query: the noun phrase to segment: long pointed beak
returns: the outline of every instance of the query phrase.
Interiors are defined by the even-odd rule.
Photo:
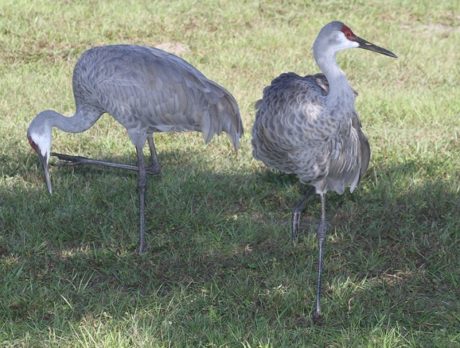
[[[52,194],[52,188],[50,176],[49,171],[48,161],[47,158],[46,158],[39,153],[38,152],[38,156],[43,168],[44,172],[45,180],[47,187],[49,193]]]
[[[356,36],[354,39],[359,45],[359,49],[360,48],[372,51],[386,55],[394,58],[398,58],[395,54],[388,50],[373,44],[361,38]]]

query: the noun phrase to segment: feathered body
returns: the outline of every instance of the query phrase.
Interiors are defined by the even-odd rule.
[[[284,73],[272,81],[271,85],[264,89],[263,98],[256,103],[257,112],[252,135],[253,155],[268,166],[290,174],[296,174],[301,182],[312,184],[318,193],[324,193],[331,190],[341,194],[347,186],[352,192],[367,169],[370,156],[369,144],[362,130],[358,116],[354,110],[355,92],[351,89],[342,92],[347,98],[341,98],[339,104],[331,108],[326,104],[330,85],[323,74],[302,77],[294,73]]]
[[[76,64],[73,76],[73,89],[78,113],[82,112],[92,124],[102,113],[107,112],[114,116],[127,130],[133,143],[144,143],[148,133],[168,131],[201,131],[207,143],[214,135],[223,131],[228,133],[234,146],[238,147],[243,130],[237,103],[231,94],[225,89],[209,79],[183,59],[156,48],[128,45],[112,45],[92,48],[84,53]]]

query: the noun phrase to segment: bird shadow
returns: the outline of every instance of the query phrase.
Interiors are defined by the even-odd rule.
[[[164,170],[162,178],[148,187],[147,216],[148,252],[140,256],[135,253],[137,228],[136,194],[133,179],[123,171],[94,168],[54,169],[53,175],[57,182],[55,195],[49,197],[38,183],[42,179],[34,156],[28,153],[5,159],[6,163],[19,163],[2,168],[2,175],[11,178],[19,175],[29,184],[22,186],[8,185],[0,187],[1,229],[4,233],[0,241],[0,259],[11,268],[24,268],[28,276],[16,278],[18,286],[31,281],[34,289],[50,289],[42,302],[26,296],[22,302],[13,297],[5,306],[10,320],[26,322],[34,319],[48,327],[63,325],[49,303],[65,298],[73,303],[73,309],[58,314],[76,322],[104,312],[115,318],[172,298],[180,291],[196,296],[211,283],[217,283],[219,287],[240,286],[245,282],[258,289],[245,299],[247,317],[263,316],[274,326],[281,325],[291,329],[308,324],[298,318],[305,318],[314,299],[316,248],[313,236],[305,235],[298,246],[292,247],[289,238],[289,220],[292,205],[302,191],[294,177],[264,170],[215,172],[201,158],[179,151],[159,153]],[[450,287],[434,294],[428,289],[421,289],[419,283],[427,277],[419,270],[448,262],[432,247],[445,248],[452,239],[452,219],[460,210],[459,200],[449,183],[434,180],[400,191],[392,183],[394,177],[410,177],[418,168],[416,163],[407,163],[389,168],[380,168],[379,178],[369,175],[362,180],[363,189],[341,196],[332,194],[328,202],[332,239],[328,240],[325,262],[325,307],[328,327],[347,327],[347,318],[354,313],[362,314],[362,327],[369,327],[385,315],[392,319],[394,306],[402,306],[409,314],[411,304],[421,311],[420,319],[428,317],[428,309],[424,310],[418,298],[432,296],[431,306],[439,305],[440,297],[450,293]],[[284,299],[288,304],[280,321],[279,308],[284,300],[256,295],[272,290],[282,279],[293,279],[292,292],[302,294],[292,300],[288,293]],[[301,223],[305,231],[317,220],[319,203],[312,200]],[[350,279],[357,282],[369,280],[370,286],[339,294],[337,289]],[[131,297],[115,309],[110,302],[93,303],[91,296],[109,299],[115,295]],[[376,313],[372,306],[377,291],[389,305],[385,313]],[[444,316],[432,316],[428,325],[438,325]],[[410,322],[423,320],[405,315],[404,319]],[[126,158],[111,157],[111,161],[125,162]],[[78,284],[87,284],[79,291]]]

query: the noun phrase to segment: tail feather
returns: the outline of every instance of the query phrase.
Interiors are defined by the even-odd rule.
[[[219,85],[211,81],[210,82],[212,87],[208,97],[208,102],[210,103],[207,115],[203,118],[202,129],[203,135],[206,143],[210,141],[215,134],[219,134],[223,131],[227,133],[236,151],[239,147],[239,141],[244,132],[238,105],[234,97],[229,92]]]

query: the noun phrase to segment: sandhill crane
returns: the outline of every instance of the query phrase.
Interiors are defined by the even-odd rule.
[[[311,185],[321,197],[321,217],[317,232],[319,253],[316,298],[316,304],[313,314],[313,319],[316,323],[321,317],[320,303],[324,245],[327,228],[325,198],[326,193],[331,190],[341,194],[347,186],[352,193],[367,169],[370,157],[370,147],[365,135],[361,130],[361,125],[355,109],[355,94],[344,74],[338,66],[335,57],[337,52],[349,48],[362,48],[396,58],[396,54],[370,43],[355,35],[350,28],[338,21],[333,21],[322,28],[313,45],[313,52],[316,63],[323,73],[302,77],[292,72],[282,74],[273,80],[263,91],[263,98],[256,103],[256,118],[252,133],[253,156],[268,166],[285,173],[296,174],[301,183]],[[294,241],[297,237],[301,212],[305,209],[308,193],[308,189],[306,193],[293,209],[291,223],[291,235]]]
[[[83,53],[75,66],[73,74],[73,90],[77,112],[71,117],[66,117],[52,110],[41,111],[31,122],[27,132],[27,136],[31,146],[37,153],[44,170],[46,182],[50,195],[52,191],[48,165],[50,155],[57,155],[60,159],[78,164],[83,163],[105,165],[138,171],[139,205],[139,245],[138,250],[141,254],[145,249],[145,197],[146,173],[155,174],[159,172],[160,168],[153,140],[153,132],[182,131],[201,131],[207,144],[216,133],[227,132],[235,149],[239,148],[239,140],[243,133],[243,128],[238,106],[233,96],[224,88],[207,78],[198,70],[181,58],[156,48],[130,45],[111,45],[92,48]],[[64,155],[51,153],[51,131],[53,127],[72,133],[82,132],[90,128],[100,117],[104,113],[109,113],[121,124],[125,127],[137,153],[137,167],[133,166],[88,159],[81,157]],[[142,149],[147,139],[152,161],[151,169],[146,170]]]

